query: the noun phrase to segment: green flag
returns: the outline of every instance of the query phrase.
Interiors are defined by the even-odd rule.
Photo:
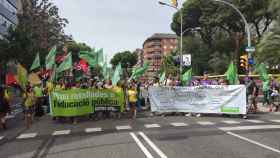
[[[57,69],[57,73],[59,73],[72,68],[72,53],[70,52],[65,58],[63,62],[61,63]]]
[[[118,81],[120,80],[120,76],[122,72],[122,68],[120,62],[115,69],[112,79],[112,84],[113,86],[117,85]]]
[[[33,70],[40,67],[40,60],[39,53],[37,53],[35,60],[34,60],[32,65],[30,69],[31,72]]]
[[[104,63],[104,58],[103,49],[99,49],[96,53],[97,53],[97,59],[98,65],[102,66]]]
[[[107,61],[107,57],[105,57],[105,61],[102,68],[102,74],[105,80],[106,80],[110,79],[110,75],[108,66]]]
[[[260,79],[264,82],[269,80],[269,76],[268,76],[266,68],[264,64],[263,63],[259,65],[258,65],[256,69],[257,73],[260,75]]]
[[[55,64],[56,50],[56,46],[54,46],[50,51],[48,55],[47,55],[45,60],[46,68],[47,69],[49,70],[52,69],[54,64]]]
[[[55,64],[50,77],[50,81],[53,83],[57,81],[57,68],[56,64]]]
[[[164,71],[160,76],[160,81],[158,82],[163,83],[165,81],[166,73]]]
[[[183,74],[181,78],[182,85],[184,86],[188,85],[191,80],[192,76],[192,68],[190,69]]]
[[[96,66],[97,62],[98,63],[97,59],[98,61],[97,54],[94,52],[83,51],[79,52],[79,58],[83,59],[88,63],[90,67],[92,67]]]
[[[140,67],[133,69],[133,71],[130,79],[136,79],[143,75],[148,68],[149,67],[149,63],[147,62],[145,63],[144,63],[143,67]]]
[[[233,62],[231,62],[228,68],[228,69],[225,74],[226,75],[226,79],[227,79],[230,85],[234,85],[236,84],[238,80],[237,69]]]

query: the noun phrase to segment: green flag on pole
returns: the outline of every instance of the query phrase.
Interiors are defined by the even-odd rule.
[[[183,74],[181,78],[182,85],[184,86],[188,85],[192,78],[192,68],[190,69]]]
[[[228,81],[230,85],[235,85],[237,83],[238,79],[237,69],[234,63],[232,62],[231,62],[225,74],[226,78]]]
[[[145,63],[144,63],[143,67],[140,67],[133,69],[133,71],[130,79],[136,79],[143,75],[148,68],[149,67],[149,63],[147,62]]]
[[[88,63],[90,67],[93,67],[97,65],[98,61],[97,54],[94,52],[82,51],[80,52],[79,53],[79,58],[83,59]]]
[[[31,67],[30,70],[31,71],[40,67],[40,57],[38,52],[36,56],[36,57],[33,62]]]
[[[164,71],[160,76],[160,81],[159,81],[161,84],[164,83],[166,75],[166,73]]]
[[[269,80],[269,74],[268,76],[267,71],[265,66],[262,62],[261,64],[257,66],[256,70],[259,75],[260,75],[260,79],[264,82]]]
[[[57,73],[59,73],[72,68],[72,53],[70,52],[65,58],[63,62],[61,63],[57,69]]]
[[[102,48],[100,49],[96,52],[97,54],[97,59],[98,65],[102,66],[104,63],[104,58],[103,49]]]
[[[54,64],[55,64],[56,50],[56,46],[54,46],[50,51],[48,55],[47,55],[45,60],[46,68],[47,69],[49,70],[52,69]]]
[[[119,80],[120,80],[120,76],[122,72],[122,70],[121,63],[119,63],[115,69],[112,79],[112,85],[115,86],[116,86]]]
[[[106,80],[110,79],[110,75],[108,66],[107,61],[107,57],[105,57],[105,61],[102,68],[102,74],[105,80]]]

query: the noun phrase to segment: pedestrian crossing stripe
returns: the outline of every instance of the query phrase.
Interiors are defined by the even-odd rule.
[[[223,123],[230,124],[239,124],[240,122],[232,120],[225,120],[227,121],[222,121]]]
[[[102,128],[86,128],[85,131],[87,133],[100,132],[102,131]]]
[[[116,129],[119,130],[128,130],[132,129],[132,127],[128,125],[124,125],[126,126],[116,126]]]
[[[59,131],[54,131],[53,135],[52,133],[53,136],[62,135],[66,135],[70,134],[71,131],[69,130],[63,130]]]
[[[176,121],[175,123],[171,123],[172,126],[179,127],[184,127],[188,125],[188,124],[180,122],[177,123]]]
[[[256,123],[266,123],[264,121],[258,120],[246,120],[247,122]]]
[[[158,124],[147,124],[143,126],[145,126],[145,128],[159,128],[161,126]]]
[[[270,120],[271,122],[280,123],[280,120]]]
[[[37,135],[37,133],[23,133],[25,134],[21,134],[21,135],[16,138],[18,139],[22,139],[35,138]]]
[[[209,125],[214,125],[215,123],[208,121],[200,121],[196,122],[200,125],[204,125],[202,126]]]

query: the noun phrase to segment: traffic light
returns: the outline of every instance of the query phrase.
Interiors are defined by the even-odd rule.
[[[245,69],[248,70],[248,55],[244,55],[240,56],[240,67]]]

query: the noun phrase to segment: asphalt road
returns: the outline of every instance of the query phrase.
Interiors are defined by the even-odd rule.
[[[248,120],[241,119],[237,117],[205,116],[200,118],[180,116],[158,117],[148,117],[138,118],[134,120],[130,119],[111,119],[96,121],[82,121],[75,125],[67,123],[61,123],[53,122],[48,115],[36,121],[32,128],[28,130],[24,128],[22,119],[19,117],[9,120],[9,131],[4,131],[0,130],[0,157],[3,158],[101,158],[280,158],[280,114],[261,114],[251,116]]]

